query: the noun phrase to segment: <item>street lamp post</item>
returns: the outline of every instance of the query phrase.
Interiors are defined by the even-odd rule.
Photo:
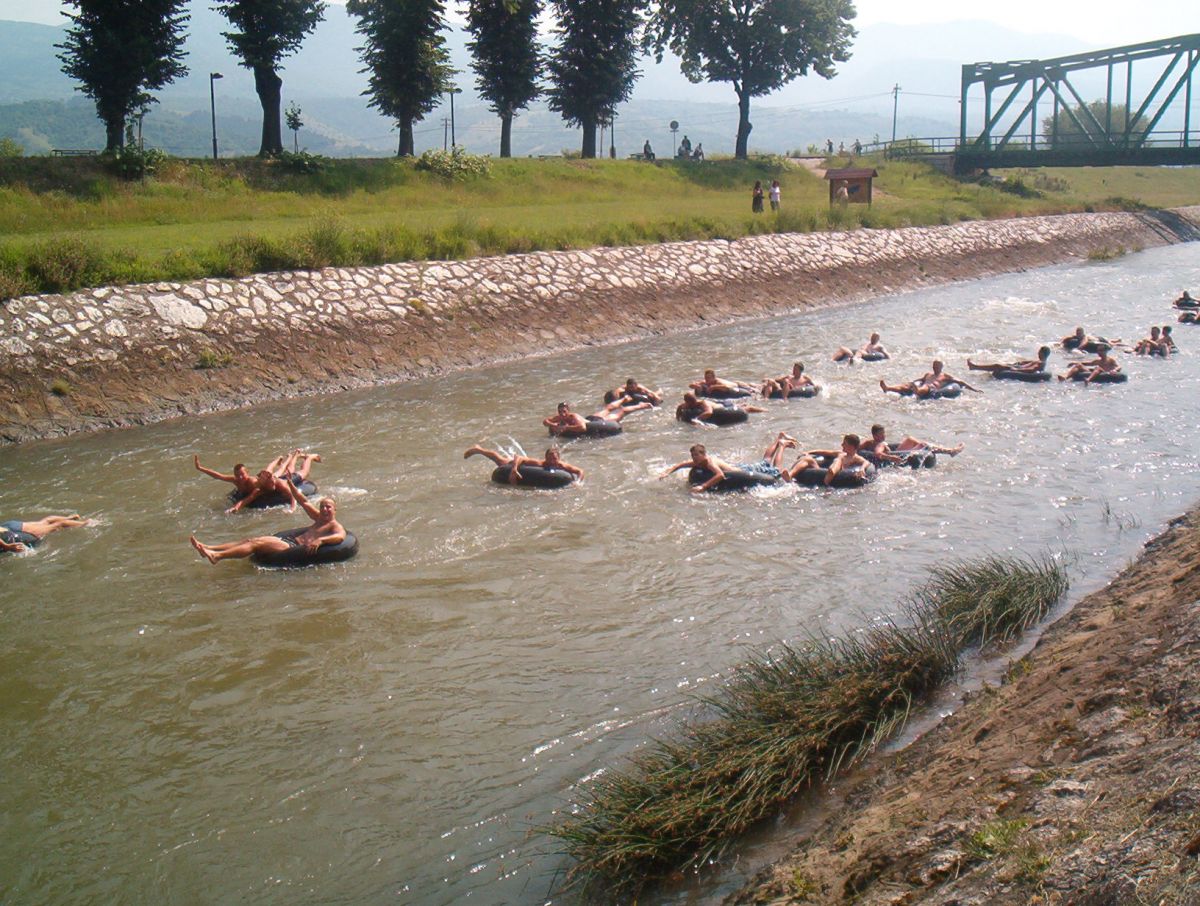
[[[615,111],[611,116],[609,125],[610,145],[610,159],[616,160],[615,135]]]
[[[676,134],[679,128],[679,123],[673,119],[668,126],[672,135],[672,156],[673,158],[678,156],[678,152],[675,141]]]
[[[215,81],[224,77],[220,72],[210,72],[210,99],[212,123],[212,148],[214,161],[218,160],[218,147],[215,112]]]

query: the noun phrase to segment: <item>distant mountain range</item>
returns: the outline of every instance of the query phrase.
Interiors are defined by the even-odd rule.
[[[894,84],[901,85],[897,131],[902,137],[957,134],[960,73],[963,62],[1056,56],[1086,50],[1073,38],[1051,35],[1026,35],[983,23],[959,22],[925,26],[874,25],[861,29],[851,57],[834,80],[803,78],[752,105],[753,150],[782,152],[817,144],[891,137]],[[331,5],[326,19],[283,70],[285,104],[293,100],[303,109],[302,145],[315,152],[334,155],[381,155],[395,152],[394,124],[370,110],[361,94],[367,84],[355,48],[361,43],[343,6]],[[162,91],[144,123],[146,142],[177,155],[202,155],[211,152],[208,74],[220,71],[225,77],[216,84],[219,141],[224,154],[254,153],[258,148],[259,112],[251,75],[228,54],[221,32],[228,24],[205,3],[192,3],[187,46],[188,77]],[[12,137],[34,154],[58,147],[98,147],[104,134],[92,108],[61,70],[54,46],[64,40],[61,27],[0,20],[0,137]],[[619,108],[616,126],[618,153],[633,153],[648,138],[661,154],[670,152],[669,122],[677,119],[694,144],[701,142],[709,153],[731,153],[736,129],[736,102],[729,84],[690,84],[681,74],[676,60],[646,61],[632,101]],[[456,28],[447,39],[463,92],[456,103],[456,138],[472,152],[496,153],[500,124],[475,94],[464,32]],[[579,146],[579,133],[538,104],[514,123],[513,141],[515,154],[554,154]],[[442,146],[448,108],[437,110],[417,126],[417,149]]]

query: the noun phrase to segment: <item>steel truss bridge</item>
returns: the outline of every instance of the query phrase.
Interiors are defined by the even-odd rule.
[[[988,168],[1135,165],[1200,165],[1200,124],[1192,124],[1193,81],[1200,62],[1200,35],[1189,35],[1051,59],[966,64],[962,68],[960,135],[956,137],[914,138],[868,146],[867,151],[882,151],[892,157],[937,158],[960,174]],[[1160,70],[1148,92],[1135,94],[1133,68],[1138,61],[1152,61]],[[1086,100],[1071,79],[1103,74],[1107,90],[1101,100]],[[968,123],[973,120],[969,90],[983,86],[982,128],[978,135],[968,135]],[[1049,135],[1042,131],[1038,113],[1051,113]],[[1173,129],[1162,128],[1166,114],[1173,113]]]

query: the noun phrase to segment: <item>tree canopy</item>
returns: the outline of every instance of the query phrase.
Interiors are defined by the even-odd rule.
[[[547,92],[551,109],[562,114],[563,119],[583,129],[582,158],[596,157],[596,136],[598,124],[611,118],[618,104],[628,99],[640,74],[636,64],[639,50],[637,34],[642,23],[643,0],[551,0],[559,21],[555,31],[558,41],[546,63],[552,82]]]
[[[682,73],[691,81],[731,82],[739,102],[739,122],[735,156],[745,159],[752,125],[749,119],[750,99],[770,93],[810,70],[827,79],[836,75],[835,63],[849,60],[849,46],[856,33],[850,23],[856,13],[851,0],[661,0],[647,28],[646,45],[654,49],[660,62],[666,48],[680,57]]]
[[[476,84],[482,97],[489,101],[491,109],[502,118],[500,157],[511,157],[511,123],[517,112],[527,107],[540,93],[538,82],[542,68],[542,59],[537,36],[537,21],[542,8],[541,0],[469,0],[467,27],[474,39],[467,45],[473,56],[477,77]]]
[[[442,0],[348,0],[347,9],[360,20],[357,30],[366,43],[359,49],[369,74],[367,94],[373,107],[396,121],[400,132],[398,150],[400,156],[414,155],[413,125],[437,106],[441,95],[449,89],[452,71],[442,32],[444,28],[444,8]]]
[[[150,92],[160,89],[187,72],[183,59],[184,26],[189,18],[185,11],[186,0],[67,0],[67,16],[71,21],[64,44],[58,45],[64,73],[80,82],[82,92],[95,101],[97,112],[106,129],[106,151],[116,151],[123,145],[126,120],[155,101]]]
[[[281,96],[282,81],[277,72],[281,60],[295,52],[323,18],[326,7],[324,0],[229,0],[217,4],[215,8],[227,18],[234,30],[223,33],[233,53],[239,57],[242,66],[252,70],[263,116],[260,156],[273,156],[282,153]]]
[[[1096,140],[1104,140],[1105,136],[1120,137],[1125,133],[1127,107],[1123,104],[1112,104],[1110,121],[1105,100],[1096,100],[1084,105],[1077,104],[1069,108],[1060,108],[1057,114],[1046,117],[1042,122],[1043,135],[1056,146],[1078,145]],[[1130,133],[1138,137],[1147,124],[1146,117],[1135,117],[1130,126]]]

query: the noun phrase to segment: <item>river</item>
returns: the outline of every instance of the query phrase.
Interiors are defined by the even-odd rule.
[[[553,892],[567,864],[541,829],[571,803],[576,785],[679,721],[691,699],[754,649],[816,632],[834,636],[886,615],[933,563],[992,551],[1049,552],[1070,558],[1077,594],[1101,583],[1134,556],[1140,544],[1199,497],[1200,328],[1177,327],[1181,356],[1167,361],[1122,359],[1131,381],[1119,386],[1007,384],[976,376],[984,394],[928,403],[885,396],[876,384],[918,376],[936,355],[965,377],[965,361],[1018,358],[1075,328],[1131,339],[1175,318],[1169,300],[1200,285],[1200,248],[1193,244],[897,295],[862,304],[577,352],[364,392],[278,403],[246,411],[0,450],[1,520],[78,510],[98,524],[54,535],[33,555],[0,557],[0,898],[6,902],[541,903],[571,899]],[[545,448],[540,420],[564,399],[585,410],[628,375],[677,395],[706,366],[747,379],[784,371],[799,357],[827,391],[816,400],[774,403],[744,426],[703,431],[673,422],[669,409],[632,415],[619,438],[567,443],[563,457],[587,470],[583,485],[553,494],[490,485],[490,464],[460,455],[473,442]],[[748,495],[689,495],[683,479],[655,480],[698,439],[727,460],[756,458],[779,429],[821,447],[873,423],[967,449],[929,471],[892,471],[863,491],[772,490]],[[207,542],[276,531],[301,522],[278,510],[225,516],[223,486],[193,471],[191,454],[224,471],[237,459],[256,467],[292,446],[321,452],[313,477],[363,546],[347,565],[269,572],[238,561],[209,566],[186,543],[191,531]],[[827,357],[838,344],[860,345],[877,328],[895,360],[835,367]]]

